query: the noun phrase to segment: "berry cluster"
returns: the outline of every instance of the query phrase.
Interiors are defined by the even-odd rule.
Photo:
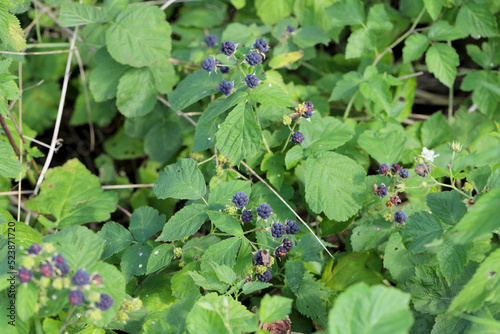
[[[304,139],[304,136],[302,132],[298,131],[291,134],[291,140],[293,143],[298,145],[302,143]]]
[[[256,88],[259,84],[259,80],[257,76],[252,74],[250,74],[245,77],[245,82],[250,89],[252,89]]]
[[[218,42],[218,39],[216,35],[210,35],[206,37],[205,40],[206,45],[211,48],[216,47]]]
[[[246,55],[246,60],[250,66],[255,66],[262,62],[262,57],[259,53],[255,52],[252,52]]]
[[[264,203],[260,205],[259,206],[257,209],[257,213],[261,218],[265,220],[269,218],[270,217],[272,213],[272,208],[266,203]]]
[[[135,298],[131,299],[126,299],[122,304],[119,311],[118,312],[116,317],[119,322],[125,323],[129,318],[128,313],[138,310],[143,306],[143,302],[138,298]]]

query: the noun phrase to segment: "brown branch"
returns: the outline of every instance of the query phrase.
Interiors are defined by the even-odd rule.
[[[5,120],[2,114],[0,114],[0,122],[3,129],[9,141],[17,156],[20,157],[20,153],[19,149],[12,136],[5,122]]]

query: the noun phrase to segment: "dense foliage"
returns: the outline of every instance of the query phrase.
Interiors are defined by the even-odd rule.
[[[500,333],[500,75],[500,2],[496,0],[218,0],[214,1],[54,0],[7,0],[0,2],[0,260],[0,333],[289,333],[470,333]]]

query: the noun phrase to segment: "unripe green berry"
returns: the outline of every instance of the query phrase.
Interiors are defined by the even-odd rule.
[[[256,272],[257,274],[261,274],[261,275],[265,273],[267,271],[267,267],[263,265],[257,265],[256,268]]]
[[[122,308],[126,311],[130,312],[135,310],[135,305],[133,301],[125,301],[123,304]]]
[[[23,267],[30,270],[35,266],[35,261],[33,257],[29,256],[24,256],[21,262],[22,266]]]
[[[185,237],[179,240],[182,242],[185,243],[189,238],[190,237]]]
[[[89,296],[90,301],[96,303],[94,302],[99,302],[100,300],[101,293],[100,295],[100,293],[96,291],[92,291]]]
[[[254,270],[252,267],[248,269],[247,274],[249,275],[253,275],[254,274]]]
[[[473,190],[473,188],[474,188],[472,183],[468,182],[466,182],[463,187],[464,191],[469,192]]]
[[[143,305],[143,304],[142,300],[138,298],[134,298],[133,300],[135,307],[136,310],[140,309]]]
[[[175,247],[173,251],[174,257],[174,258],[178,258],[182,257],[183,252],[182,248],[178,247],[176,247],[176,249]]]
[[[118,320],[124,323],[129,319],[128,314],[124,311],[119,311],[116,317],[117,319]]]
[[[51,243],[43,243],[42,246],[42,251],[46,253],[54,253],[56,250],[55,246]]]
[[[222,175],[224,170],[222,170],[224,169],[220,166],[216,168],[215,171],[218,176],[221,176]]]
[[[237,208],[234,206],[226,205],[226,207],[225,212],[229,214],[229,215],[233,215],[237,213]]]
[[[71,277],[65,277],[64,276],[63,281],[64,288],[70,288],[72,284],[72,280]]]
[[[181,260],[178,264],[180,268],[184,268],[186,264],[185,262]]]
[[[218,160],[220,164],[224,164],[229,161],[228,160],[226,157],[225,157],[220,153],[218,155]]]
[[[283,114],[282,120],[283,124],[288,126],[289,125],[292,123],[292,119],[289,115],[285,114],[284,116]]]
[[[275,263],[275,259],[272,255],[270,258],[269,266],[271,266]]]
[[[46,288],[50,286],[51,282],[50,278],[43,276],[42,276],[39,281],[39,284],[41,288]]]
[[[390,212],[386,212],[384,215],[384,219],[387,221],[392,221],[392,214]]]
[[[40,295],[38,300],[40,305],[46,305],[49,300],[48,296],[45,294],[41,294],[43,295]]]
[[[61,277],[57,277],[57,279],[56,277],[52,283],[52,286],[57,290],[61,290],[64,286],[63,279]]]
[[[87,316],[90,320],[94,322],[98,322],[98,321],[102,320],[102,311],[99,309],[94,309],[92,310],[88,310],[87,312]]]

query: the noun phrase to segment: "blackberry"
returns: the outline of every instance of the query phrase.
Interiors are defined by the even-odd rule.
[[[76,272],[72,278],[75,285],[80,286],[86,285],[89,284],[89,274],[86,270],[82,269],[81,269],[77,271]]]
[[[394,195],[395,196],[391,196],[390,201],[392,203],[395,205],[396,205],[401,202],[400,198],[398,196]]]
[[[385,163],[380,165],[379,164],[378,174],[385,175],[387,175],[389,171],[389,165]]]
[[[304,139],[304,136],[302,132],[298,131],[293,133],[292,132],[291,140],[294,144],[298,144],[297,145],[302,143]]]
[[[230,95],[231,91],[233,88],[233,83],[230,81],[223,80],[220,85],[219,88],[220,92],[225,95],[227,96]]]
[[[428,175],[428,173],[431,169],[429,165],[427,164],[418,164],[415,168],[414,170],[416,174],[422,177],[427,177]]]
[[[280,223],[275,223],[272,225],[271,232],[273,237],[279,238],[286,234],[286,230],[285,226]]]
[[[248,222],[252,221],[253,217],[253,215],[251,211],[249,210],[243,210],[241,217],[242,222],[244,223],[248,223]]]
[[[64,258],[61,254],[57,254],[53,257],[53,261],[55,262],[55,267],[59,269],[61,271],[61,275],[64,276],[69,273],[70,269],[69,266]]]
[[[252,46],[261,52],[264,53],[268,51],[269,49],[269,47],[267,41],[264,39],[257,39],[254,45]]]
[[[246,55],[246,60],[251,66],[255,66],[262,62],[262,57],[259,53],[255,52],[252,52]]]
[[[290,240],[286,238],[283,241],[283,247],[288,251],[290,251],[293,247],[293,242]]]
[[[272,276],[271,272],[268,270],[262,274],[257,274],[257,277],[260,281],[265,282],[269,282],[271,280]]]
[[[262,219],[266,219],[270,217],[272,213],[272,208],[266,203],[264,203],[260,205],[259,206],[257,209],[257,213]]]
[[[237,206],[235,207],[241,208],[245,207],[248,204],[249,200],[247,195],[243,192],[237,192],[233,197],[232,202]]]
[[[286,29],[287,34],[288,33],[292,33],[295,32],[296,29],[294,27],[290,25],[288,25]]]
[[[28,252],[28,253],[34,255],[38,255],[41,249],[41,247],[38,243],[34,243],[29,247]]]
[[[408,216],[407,215],[404,211],[399,211],[394,214],[394,218],[395,222],[402,224],[404,224],[407,220]]]
[[[40,266],[40,270],[39,270],[42,276],[47,277],[51,277],[53,274],[53,267],[49,264],[43,264]]]
[[[21,283],[28,282],[31,280],[33,275],[32,274],[31,270],[30,270],[26,268],[20,268],[18,274],[19,280]]]
[[[96,303],[96,307],[103,311],[105,311],[112,307],[114,300],[110,295],[106,294],[101,294],[100,299],[100,301]]]
[[[399,172],[399,175],[403,178],[408,178],[409,174],[409,170],[407,169],[402,168]]]
[[[312,111],[305,111],[302,115],[302,117],[306,118],[306,119],[311,117],[312,115]]]
[[[252,89],[257,87],[259,84],[259,80],[257,76],[252,74],[250,74],[245,77],[245,81],[248,86],[248,87]]]
[[[218,69],[222,72],[221,73],[225,74],[228,73],[230,69],[228,68],[230,67],[218,65]]]
[[[275,254],[276,256],[281,258],[286,256],[287,252],[287,250],[284,246],[280,246],[276,248]]]
[[[221,51],[224,55],[229,56],[230,56],[234,53],[236,49],[236,44],[235,46],[234,42],[228,41],[223,41],[221,45]]]
[[[216,46],[218,42],[218,39],[216,35],[210,35],[205,38],[205,43],[206,43],[208,47],[212,48]]]
[[[209,72],[214,71],[215,67],[215,61],[214,59],[209,57],[204,60],[202,66],[203,69]]]
[[[100,285],[102,282],[102,276],[95,274],[92,278],[92,283],[95,285]]]
[[[308,101],[310,102],[305,102],[304,105],[307,110],[308,111],[312,112],[314,110],[314,106],[312,102]]]
[[[83,303],[84,299],[84,295],[82,291],[78,290],[73,290],[69,292],[69,300],[70,304],[75,305],[80,305]]]
[[[376,191],[376,195],[379,195],[380,197],[384,197],[386,196],[388,191],[387,187],[383,184],[379,186],[378,186]]]
[[[392,173],[395,175],[398,174],[401,169],[401,167],[398,163],[394,163],[393,165],[392,163],[391,169],[390,167]]]
[[[295,221],[291,220],[286,220],[285,225],[286,223],[286,233],[292,235],[293,235],[297,234],[299,230],[299,226],[298,225]]]

